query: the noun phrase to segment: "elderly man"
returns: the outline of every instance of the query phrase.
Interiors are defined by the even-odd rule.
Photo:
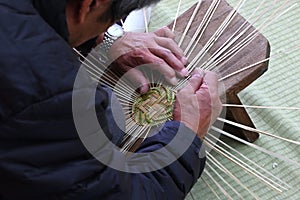
[[[182,140],[176,144],[185,143],[185,137],[192,139],[188,146],[173,162],[155,170],[137,172],[117,169],[98,160],[82,143],[74,123],[72,109],[72,92],[84,95],[89,86],[84,87],[77,91],[72,90],[80,65],[78,58],[72,49],[91,39],[96,38],[115,22],[133,10],[142,8],[156,2],[155,0],[24,0],[20,1],[0,0],[0,41],[1,45],[0,58],[0,86],[1,95],[0,104],[0,200],[26,199],[30,200],[55,199],[152,199],[183,199],[200,175],[204,167],[205,157],[199,155],[202,140],[209,126],[221,110],[217,91],[217,76],[207,71],[205,76],[196,72],[190,80],[189,84],[178,92],[174,109],[174,121],[166,122],[156,134],[142,143],[136,153],[154,152],[166,146],[179,134]],[[115,41],[108,51],[118,57],[117,62],[121,71],[127,71],[139,64],[156,63],[155,68],[162,73],[169,83],[176,84],[176,76],[185,76],[187,72],[184,68],[185,60],[180,49],[175,44],[169,30],[164,28],[150,34],[138,34],[128,33]],[[118,146],[123,132],[110,125],[115,123],[111,113],[111,91],[105,87],[98,86],[94,95],[89,97],[95,101],[95,105],[83,104],[80,109],[82,116],[91,109],[96,109],[98,120],[107,137]],[[108,160],[116,160],[127,169],[150,165],[157,166],[155,162],[141,163],[139,157],[132,156],[133,162],[128,166],[118,153],[100,149],[96,153],[108,156]],[[145,78],[139,71],[134,69],[134,81],[141,85],[140,92],[144,94],[148,89]],[[165,150],[161,157],[169,158],[176,153],[173,147]],[[142,56],[142,60],[136,63],[136,56]],[[158,159],[157,164],[163,163],[163,159]],[[127,47],[132,51],[124,51]]]

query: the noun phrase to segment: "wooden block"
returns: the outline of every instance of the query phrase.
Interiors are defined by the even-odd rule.
[[[259,33],[252,42],[242,49],[227,62],[216,70],[220,77],[224,77],[229,74],[243,68],[269,57],[270,51],[269,43],[265,37]],[[233,104],[241,104],[237,94],[263,74],[268,69],[268,63],[265,62],[222,81],[224,85],[226,98],[226,103]],[[191,58],[194,58],[196,54],[200,51],[222,23],[227,16],[233,9],[225,0],[221,0],[221,2],[197,45],[197,51],[192,54]],[[246,22],[247,23],[246,28],[250,25],[241,15],[237,14],[233,21],[229,25],[219,39],[215,42],[214,46],[210,49],[204,59],[199,63],[201,64],[223,45],[242,24]],[[195,18],[184,42],[181,48],[185,49],[191,39],[199,26],[208,9],[211,4],[212,0],[203,0],[200,9]],[[227,108],[227,119],[255,128],[245,109],[241,108]],[[179,17],[178,18],[175,30],[176,38],[178,42],[183,33],[196,6],[196,4]],[[241,138],[251,142],[255,141],[259,136],[258,134],[227,125],[224,128],[229,132],[234,134]],[[239,41],[240,41],[251,32],[255,31],[255,28],[251,26],[249,29]],[[173,28],[173,22],[168,26]]]

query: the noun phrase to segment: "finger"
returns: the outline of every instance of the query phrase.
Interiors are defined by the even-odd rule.
[[[215,85],[215,87],[218,83],[218,77],[217,73],[211,71],[205,70],[204,72],[205,74],[204,79],[207,83],[211,83],[208,85]]]
[[[165,78],[167,82],[173,85],[176,85],[178,82],[176,77],[176,73],[174,69],[168,65],[165,61],[157,56],[156,56],[147,49],[143,49],[143,50],[139,52],[139,56],[135,58],[135,66],[131,66],[134,67],[140,65],[148,64],[151,68],[160,72]]]
[[[216,73],[209,71],[205,71],[205,74],[203,82],[204,83],[202,87],[204,87],[208,88],[211,95],[214,96],[218,96],[218,77]]]
[[[159,71],[164,77],[166,81],[170,84],[175,86],[176,85],[178,84],[178,80],[176,76],[176,72],[167,64],[161,59],[156,59],[159,61],[149,64],[148,66],[155,70]]]
[[[203,77],[204,77],[205,73],[202,69],[199,68],[195,68],[191,73],[191,75],[194,75],[198,73],[199,74]]]
[[[189,80],[189,82],[188,82],[191,87],[188,88],[191,88],[191,92],[193,93],[197,93],[196,92],[200,87],[203,82],[203,77],[200,73],[197,73],[193,74]]]
[[[183,65],[185,65],[187,64],[187,60],[185,56],[184,55],[183,51],[176,43],[173,39],[161,37],[156,37],[155,40],[158,45],[162,47],[170,50],[178,59]]]
[[[139,93],[141,94],[145,94],[149,89],[149,82],[142,72],[140,70],[132,68],[128,66],[127,67],[126,74],[124,74],[126,78],[128,78],[134,85],[138,90]]]
[[[173,39],[175,39],[175,34],[167,27],[165,26],[153,32],[154,34],[161,37],[165,37]]]
[[[162,59],[172,68],[182,77],[186,77],[189,73],[188,71],[182,63],[170,50],[163,48],[151,48],[150,50],[153,54]]]

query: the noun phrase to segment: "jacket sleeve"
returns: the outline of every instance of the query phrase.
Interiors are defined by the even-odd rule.
[[[136,198],[133,199],[184,199],[201,174],[204,168],[206,158],[204,152],[204,148],[201,148],[202,144],[200,140],[193,131],[176,121],[171,121],[166,123],[160,132],[146,140],[141,146],[138,152],[147,152],[159,149],[164,148],[177,137],[180,144],[174,143],[174,149],[171,147],[167,148],[166,156],[171,157],[169,156],[179,157],[174,161],[167,166],[154,172],[142,174],[137,174],[134,178],[133,194]],[[183,152],[182,152],[184,148],[182,144],[186,142],[189,145],[187,149]],[[142,188],[143,182],[147,182],[150,183]],[[162,160],[166,160],[164,156],[159,157]],[[191,138],[187,142],[186,138]],[[135,188],[137,184],[140,188]]]
[[[14,116],[9,117],[6,121],[1,123],[0,158],[0,196],[4,199],[85,199],[183,199],[202,172],[204,165],[205,157],[199,158],[199,153],[201,145],[200,141],[191,130],[174,121],[166,123],[163,128],[154,135],[144,141],[137,152],[146,154],[143,158],[133,156],[130,165],[137,165],[147,156],[146,152],[152,152],[164,147],[178,134],[179,130],[192,137],[192,142],[179,158],[162,168],[153,171],[138,173],[132,173],[115,169],[102,163],[90,154],[80,140],[73,122],[70,105],[71,92],[66,92],[32,105]],[[101,90],[96,93],[101,97],[97,101],[97,117],[104,131],[109,132],[108,122],[111,123],[111,119],[105,115],[108,103],[106,100],[109,95]],[[108,153],[100,146],[97,153],[106,155],[108,159],[118,160],[119,152],[114,150]],[[149,163],[142,163],[146,165],[154,165],[149,158]],[[167,153],[173,154],[172,149],[167,149]]]

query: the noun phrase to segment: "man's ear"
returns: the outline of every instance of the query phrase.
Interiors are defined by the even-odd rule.
[[[82,0],[80,7],[78,17],[79,15],[79,23],[81,23],[85,21],[87,15],[91,10],[100,6],[101,4],[102,3],[111,1],[109,0]]]
[[[84,22],[87,15],[90,12],[91,6],[94,0],[83,0],[81,3],[78,14],[79,23],[83,23]]]

